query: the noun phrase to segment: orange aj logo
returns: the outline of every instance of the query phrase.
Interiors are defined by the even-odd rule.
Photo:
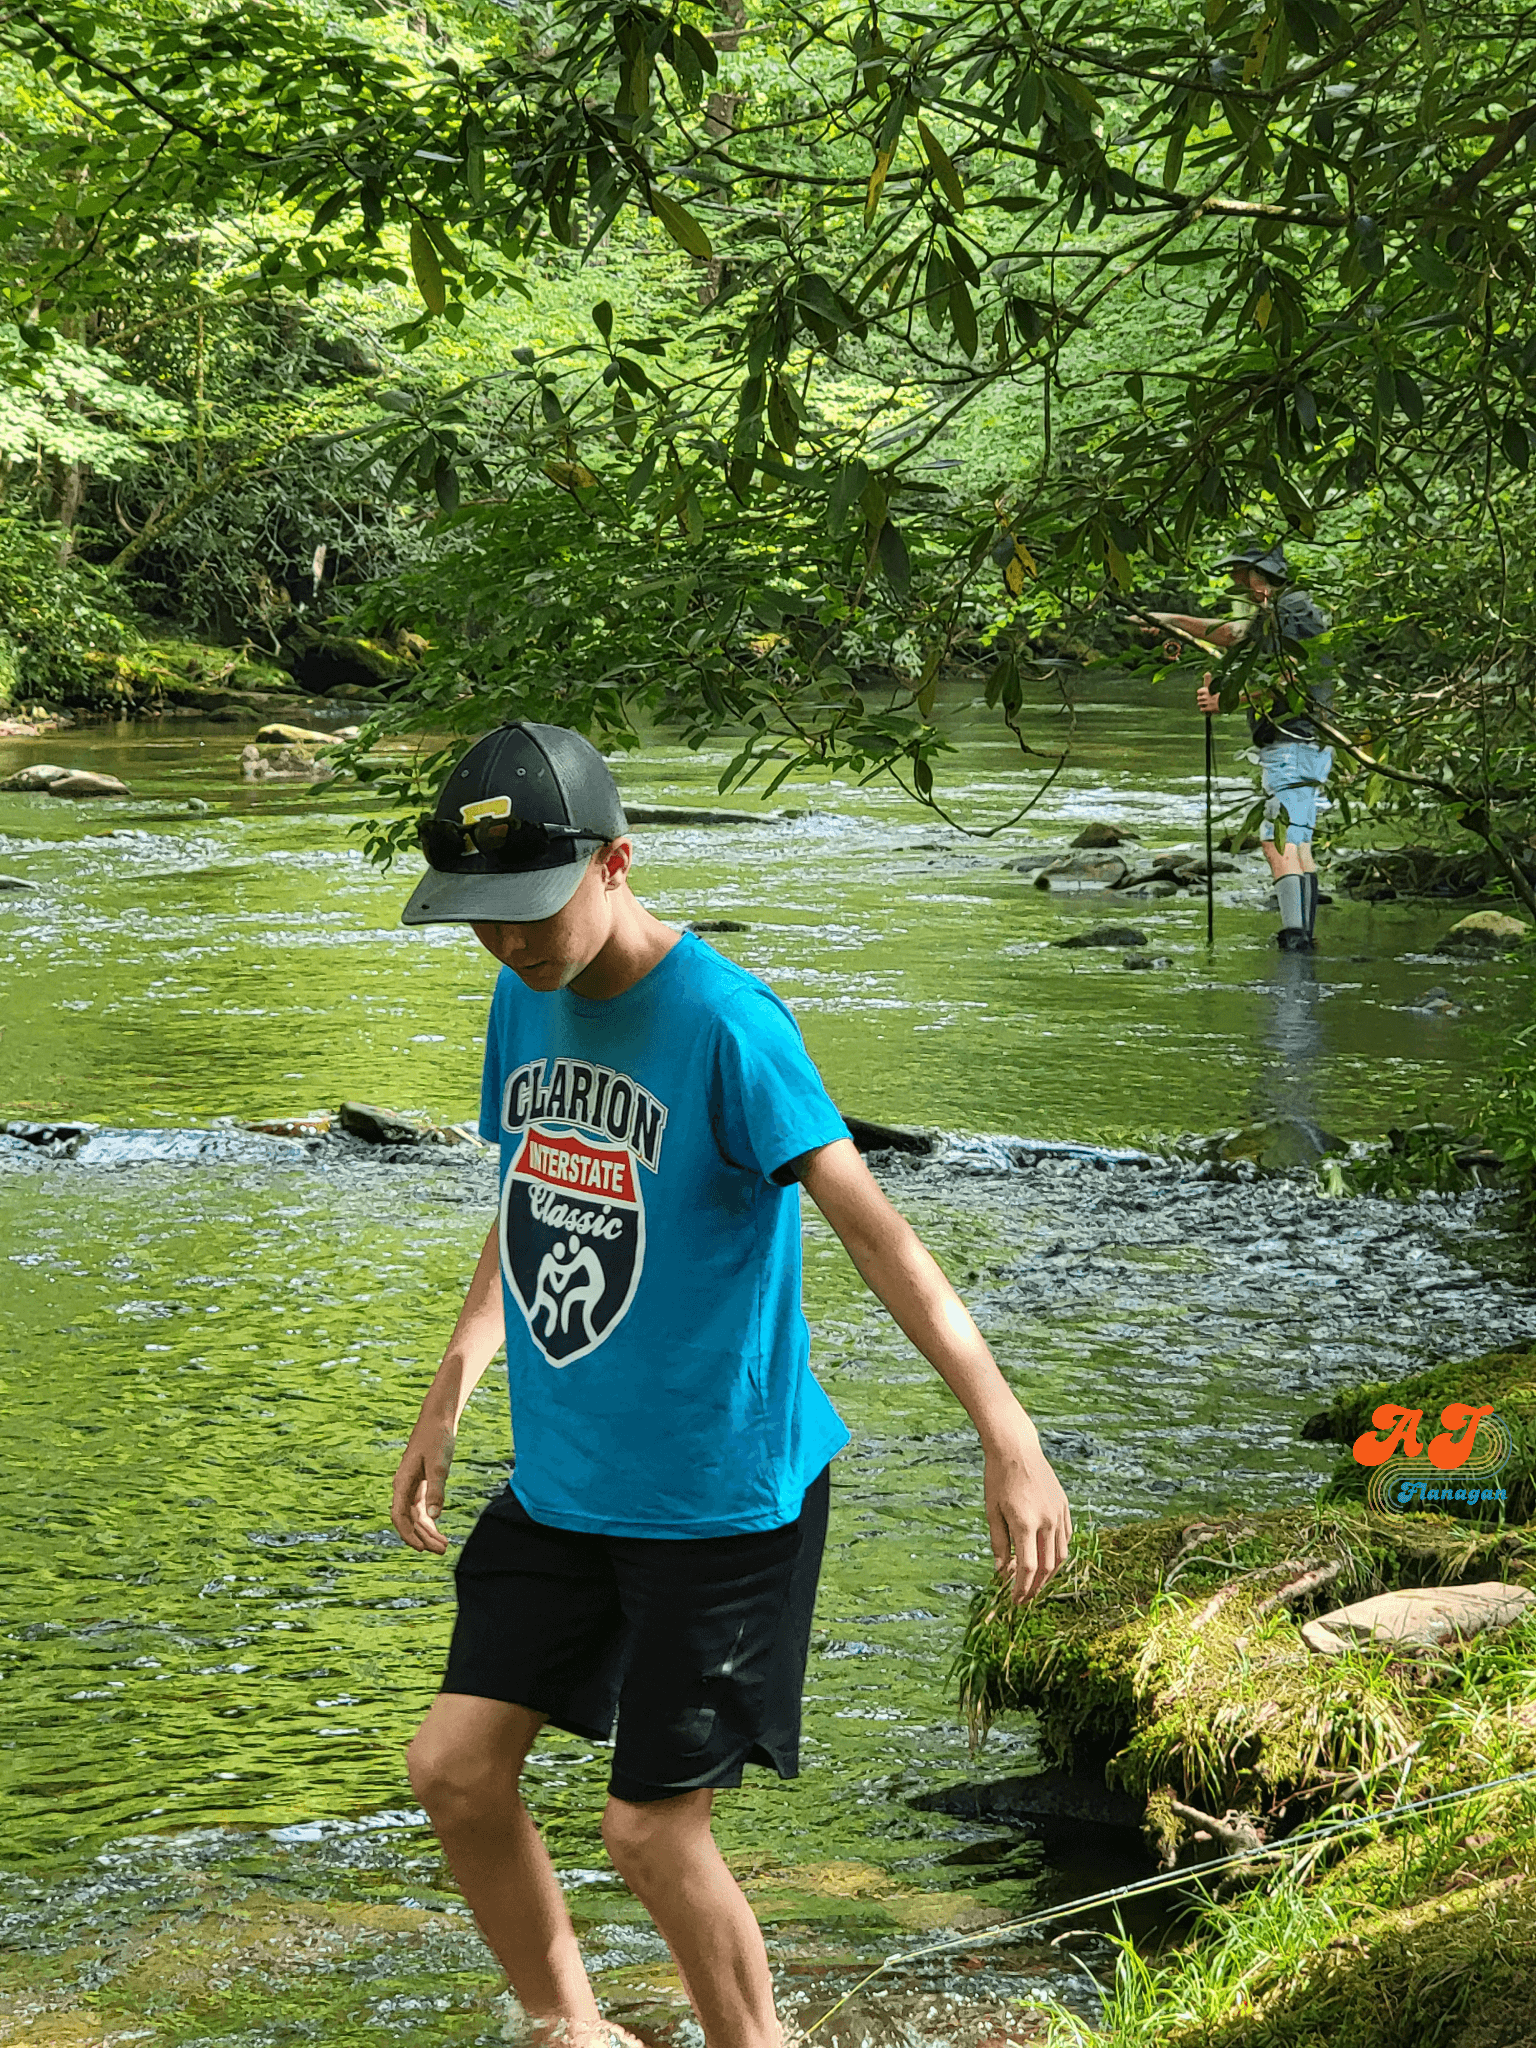
[[[1489,1483],[1513,1455],[1511,1434],[1489,1404],[1449,1403],[1440,1412],[1440,1431],[1423,1443],[1420,1433],[1426,1411],[1390,1403],[1375,1408],[1371,1428],[1357,1436],[1352,1447],[1354,1460],[1371,1470],[1366,1502],[1378,1512],[1397,1519],[1411,1512],[1460,1512],[1490,1504],[1498,1511],[1507,1498],[1505,1488]],[[1441,1483],[1436,1475],[1457,1474],[1456,1480]]]
[[[1433,1437],[1426,1448],[1419,1443],[1418,1429],[1424,1418],[1424,1411],[1391,1404],[1380,1405],[1372,1414],[1373,1430],[1362,1433],[1353,1444],[1353,1457],[1365,1467],[1382,1466],[1398,1452],[1412,1460],[1426,1454],[1430,1465],[1441,1471],[1458,1470],[1468,1461],[1480,1424],[1494,1412],[1492,1404],[1474,1406],[1452,1402],[1441,1411],[1441,1432]]]

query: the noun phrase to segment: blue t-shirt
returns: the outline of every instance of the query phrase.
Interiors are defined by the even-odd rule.
[[[500,1146],[502,1192],[499,1227],[515,1459],[512,1489],[534,1520],[575,1531],[666,1538],[708,1537],[777,1528],[799,1516],[804,1491],[849,1437],[809,1367],[809,1334],[801,1303],[800,1190],[776,1178],[796,1156],[849,1135],[810,1060],[790,1011],[764,984],[689,934],[635,985],[608,1001],[530,991],[504,968],[492,999],[482,1090],[481,1135]]]

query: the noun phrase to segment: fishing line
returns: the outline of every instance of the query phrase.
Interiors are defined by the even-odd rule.
[[[1235,1853],[1188,1868],[1159,1874],[1035,1912],[1018,1919],[968,1935],[955,1936],[883,1959],[803,2032],[806,2038],[818,2031],[873,1980],[887,1970],[958,1949],[975,1949],[1030,1927],[1192,1882],[1237,1866],[1253,1864],[1350,1834],[1366,1832],[1418,1813],[1424,1813],[1510,1785],[1536,1780],[1536,1768],[1392,1807],[1353,1820],[1315,1824],[1273,1844]]]

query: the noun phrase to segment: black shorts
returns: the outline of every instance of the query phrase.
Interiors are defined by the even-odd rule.
[[[746,1762],[772,1767],[785,1779],[797,1775],[801,1701],[815,1595],[827,1525],[830,1474],[825,1470],[807,1489],[798,1519],[776,1530],[704,1539],[645,1539],[575,1533],[534,1522],[509,1488],[487,1505],[461,1552],[455,1570],[458,1610],[442,1690],[518,1704],[577,1736],[607,1742],[619,1720],[609,1791],[628,1802],[655,1801],[705,1787],[739,1786]]]

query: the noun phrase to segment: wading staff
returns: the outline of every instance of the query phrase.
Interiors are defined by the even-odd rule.
[[[1206,712],[1205,717],[1205,832],[1206,866],[1207,942],[1209,948],[1214,948],[1213,806],[1214,784],[1214,747],[1213,714]]]
[[[1213,714],[1205,715],[1205,817],[1207,946],[1214,949],[1213,806],[1214,800],[1214,743]],[[1213,643],[1153,618],[1139,607],[1106,589],[1103,594],[1120,610],[1164,635],[1166,644],[1176,646],[1181,642],[1214,657],[1220,651]],[[1205,686],[1209,689],[1211,674],[1205,676]]]

